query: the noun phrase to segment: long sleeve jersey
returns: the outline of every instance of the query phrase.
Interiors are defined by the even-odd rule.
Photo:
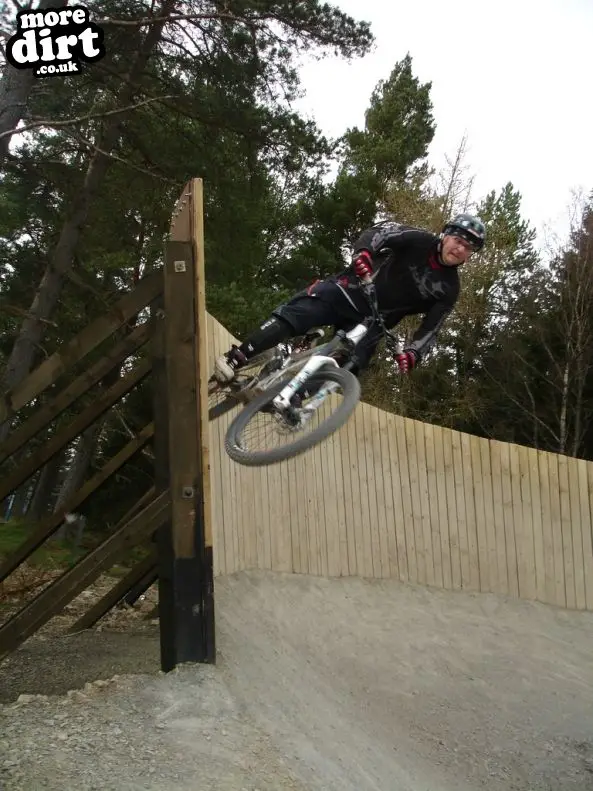
[[[436,341],[437,334],[446,318],[452,310],[459,296],[460,286],[457,267],[444,266],[439,262],[438,249],[439,237],[427,231],[393,222],[383,222],[370,227],[361,234],[354,247],[354,256],[364,250],[368,251],[373,260],[375,269],[373,276],[379,307],[387,327],[392,328],[407,315],[424,314],[423,319],[407,348],[414,350],[419,358],[423,357]],[[351,266],[331,279],[342,289],[348,299],[359,309],[361,304],[357,286],[357,279]]]

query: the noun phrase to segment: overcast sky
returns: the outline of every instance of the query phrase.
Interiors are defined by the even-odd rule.
[[[567,211],[572,189],[593,190],[593,89],[591,61],[593,34],[593,0],[475,0],[470,3],[456,3],[445,0],[407,0],[401,3],[384,0],[332,0],[334,4],[356,19],[369,22],[376,40],[373,53],[349,62],[332,57],[316,63],[306,62],[301,69],[302,86],[307,95],[294,108],[315,119],[325,135],[338,136],[350,126],[362,127],[370,96],[379,80],[388,78],[395,63],[410,53],[414,74],[423,82],[431,82],[436,132],[429,154],[431,165],[443,166],[445,153],[453,156],[465,131],[468,135],[468,164],[476,177],[474,196],[478,197],[511,181],[523,194],[523,215],[538,232],[538,244],[543,243],[546,224],[563,235],[567,228]]]

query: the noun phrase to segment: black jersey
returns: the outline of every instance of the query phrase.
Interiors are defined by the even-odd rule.
[[[360,235],[354,247],[354,255],[364,250],[368,251],[373,259],[375,270],[373,275],[379,308],[389,329],[394,326],[405,316],[423,314],[424,318],[408,346],[422,357],[435,342],[437,333],[458,299],[460,287],[457,267],[444,266],[439,262],[438,249],[439,237],[427,231],[393,222],[383,222],[369,228]],[[349,268],[330,279],[340,287],[345,295],[359,310],[364,309],[353,268]]]

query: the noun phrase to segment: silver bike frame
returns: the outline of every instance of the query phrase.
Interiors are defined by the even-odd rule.
[[[290,408],[290,400],[294,394],[306,381],[310,376],[324,366],[330,364],[340,368],[337,362],[334,358],[319,354],[314,354],[297,374],[289,381],[278,395],[274,398],[273,403],[280,410]],[[361,322],[347,333],[346,337],[356,345],[367,333],[369,329]],[[323,388],[315,397],[312,404],[308,406],[307,411],[311,412],[318,408],[327,394],[339,386],[335,383],[330,383],[328,387]]]

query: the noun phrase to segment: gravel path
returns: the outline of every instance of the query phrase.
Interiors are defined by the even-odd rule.
[[[0,787],[6,791],[140,791],[210,791],[474,791],[593,791],[593,615],[489,596],[431,590],[388,581],[330,580],[253,571],[216,581],[218,659],[217,666],[187,666],[167,675],[159,673],[156,625],[141,631],[88,633],[30,641],[0,668],[2,698],[12,700],[25,689],[58,694],[0,705]],[[108,679],[64,695],[65,689],[83,685],[90,677]]]

